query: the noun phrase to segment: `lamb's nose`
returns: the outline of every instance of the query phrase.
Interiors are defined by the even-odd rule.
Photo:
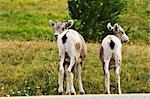
[[[126,43],[130,42],[129,41],[129,39],[123,41]]]

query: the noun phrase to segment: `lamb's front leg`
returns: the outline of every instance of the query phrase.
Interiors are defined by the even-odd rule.
[[[73,73],[71,71],[73,67],[75,64],[75,57],[71,57],[70,60],[70,64],[66,72],[67,74],[67,87],[66,94],[73,94],[71,95],[75,94],[74,95],[76,94],[73,84]]]
[[[58,93],[60,95],[62,95],[63,91],[63,87],[64,75],[64,66],[63,65],[65,57],[65,54],[62,53],[60,57],[60,62],[59,63],[60,67],[59,68],[59,72],[58,77],[59,75],[58,84],[59,84]]]

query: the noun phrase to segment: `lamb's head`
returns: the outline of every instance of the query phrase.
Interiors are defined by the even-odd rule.
[[[113,34],[117,36],[122,42],[126,42],[129,41],[129,38],[126,34],[122,27],[116,23],[115,22],[114,26],[111,26],[111,23],[109,23],[108,22],[107,27],[110,32],[110,34]]]
[[[63,22],[55,22],[51,20],[49,20],[49,25],[53,27],[54,31],[54,35],[56,39],[62,32],[71,27],[72,27],[74,22],[72,21],[74,20],[69,20],[66,22],[67,21]]]

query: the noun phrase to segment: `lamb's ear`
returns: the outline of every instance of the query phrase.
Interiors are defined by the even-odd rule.
[[[116,22],[114,25],[115,32],[116,31],[117,31],[119,26]]]
[[[55,24],[56,23],[51,20],[49,20],[49,26],[54,26]]]
[[[111,31],[112,29],[112,27],[110,21],[107,25],[108,30]]]
[[[73,20],[68,20],[67,24],[66,25],[67,28],[71,28],[73,26],[74,22]]]

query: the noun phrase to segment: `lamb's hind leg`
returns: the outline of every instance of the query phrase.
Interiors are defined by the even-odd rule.
[[[104,68],[105,70],[105,87],[108,94],[110,94],[110,75],[108,66],[109,64],[108,63],[104,63],[106,64]],[[107,64],[108,64],[108,65],[107,65]]]
[[[115,70],[117,82],[118,92],[119,94],[123,93],[121,92],[120,79],[120,73],[121,69],[120,71],[120,66],[115,68],[117,69]]]
[[[123,93],[121,92],[120,79],[121,68],[120,67],[121,63],[121,59],[116,57],[115,61],[116,67],[116,71],[115,69],[117,83],[118,91],[119,94]]]
[[[109,61],[110,63],[111,56],[108,56],[107,60],[104,60],[104,66],[105,80],[105,87],[108,94],[110,94],[110,78],[109,65]]]
[[[80,94],[85,94],[85,92],[83,88],[81,75],[82,69],[82,63],[80,63],[80,65],[79,63],[77,67],[78,71],[78,77],[79,89]]]

